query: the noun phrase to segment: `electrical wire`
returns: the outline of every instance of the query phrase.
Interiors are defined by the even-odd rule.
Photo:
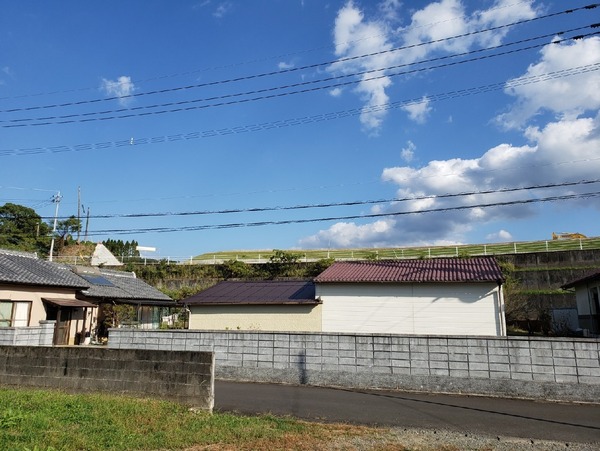
[[[484,203],[469,205],[435,208],[408,211],[379,213],[303,219],[238,223],[217,224],[196,226],[180,227],[144,228],[134,229],[110,229],[93,231],[88,233],[89,236],[96,236],[110,234],[126,234],[159,233],[209,230],[269,226],[337,221],[345,220],[368,219],[387,217],[396,217],[410,215],[429,213],[443,213],[447,212],[468,210],[478,208],[485,208],[509,206],[551,202],[567,200],[574,200],[594,198],[600,197],[600,192],[587,192],[589,193],[572,194],[557,196],[501,202]]]
[[[0,150],[0,156],[12,156],[35,155],[45,153],[55,153],[103,150],[128,146],[137,146],[167,143],[262,131],[274,129],[278,129],[352,117],[367,113],[396,109],[425,102],[434,102],[476,95],[518,86],[522,86],[581,74],[599,70],[600,62],[547,73],[521,77],[506,81],[442,93],[371,106],[314,115],[241,126],[150,137],[134,138],[123,140],[81,144],[27,148],[7,149]]]
[[[236,209],[192,211],[178,212],[144,213],[111,214],[95,215],[88,216],[91,219],[137,218],[186,216],[215,215],[241,213],[299,210],[309,209],[339,207],[369,205],[387,203],[396,203],[433,199],[445,199],[478,195],[498,194],[554,188],[578,186],[600,183],[600,179],[594,180],[586,180],[520,187],[505,188],[436,195],[431,195],[411,197],[344,202],[311,204],[289,206],[259,207]],[[50,217],[42,217],[42,219],[53,219],[54,215]],[[58,218],[62,220],[70,218],[66,216]]]
[[[385,71],[472,55],[508,47],[546,38],[591,28],[600,28],[600,23],[591,25],[560,31],[486,48],[410,63],[396,65],[349,74],[345,74],[326,78],[249,91],[233,93],[210,97],[149,105],[100,111],[53,116],[11,119],[0,120],[1,128],[12,128],[32,126],[62,125],[66,124],[121,119],[187,111],[226,106],[313,92],[318,91],[343,87],[359,83],[435,70],[497,57],[509,55],[546,46],[548,42],[527,46],[522,48],[431,66],[391,73],[386,73],[376,76],[336,83],[330,83],[339,80],[358,77]],[[598,31],[553,41],[552,44],[560,44],[570,40],[577,40],[600,34]],[[274,92],[316,85],[320,83],[329,83],[324,85],[280,93],[268,94]],[[169,107],[175,106],[179,108],[137,113],[133,112]],[[242,97],[253,95],[257,97],[223,101],[227,99]],[[203,105],[195,105],[199,103],[217,101],[219,102]],[[124,115],[114,115],[124,112],[131,112]],[[112,114],[115,116],[94,117]],[[195,106],[182,107],[191,104]]]
[[[292,68],[256,74],[211,82],[132,94],[125,96],[116,96],[98,99],[76,102],[0,110],[0,113],[62,107],[92,103],[117,100],[134,97],[138,97],[162,93],[184,90],[259,78],[316,68],[332,64],[404,50],[474,35],[533,22],[586,10],[596,9],[600,4],[596,3],[576,8],[569,9],[506,24],[431,41],[394,48],[387,50],[333,60]],[[212,70],[208,68],[146,79],[139,82],[151,81],[188,75]],[[25,96],[0,98],[2,100],[13,98],[19,98],[97,89],[98,88],[84,88],[61,91],[56,91]],[[403,31],[436,25],[458,19],[464,16],[419,26],[409,27]],[[216,67],[211,69],[219,69],[235,67],[240,65],[264,61],[264,59],[247,62]],[[290,53],[266,59],[280,58],[300,53],[307,53],[313,50],[301,51],[303,52]],[[501,9],[527,2],[518,2],[514,4],[490,9],[491,10]],[[370,39],[370,37],[361,39],[359,41]]]

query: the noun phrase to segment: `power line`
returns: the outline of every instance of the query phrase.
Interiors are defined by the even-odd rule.
[[[241,126],[157,136],[146,138],[131,138],[123,140],[83,144],[10,149],[0,150],[0,156],[19,155],[35,155],[45,153],[56,153],[98,150],[155,144],[159,144],[230,135],[284,128],[357,116],[362,114],[380,111],[396,109],[424,102],[433,102],[464,97],[496,91],[506,88],[527,85],[581,74],[599,70],[600,63],[596,63],[532,76],[521,77],[506,81],[442,93],[371,106],[314,115]]]
[[[560,196],[552,196],[541,198],[489,203],[483,203],[470,205],[436,208],[399,212],[376,213],[370,214],[302,219],[240,223],[217,224],[197,226],[181,227],[145,228],[135,229],[115,229],[99,230],[88,234],[92,236],[111,234],[167,233],[172,232],[195,231],[237,228],[310,223],[361,219],[370,219],[386,217],[396,217],[410,215],[429,213],[441,213],[453,211],[459,211],[480,208],[485,208],[520,205],[567,200],[574,200],[600,197],[600,192],[590,192],[588,193],[572,194]]]
[[[561,11],[485,29],[430,41],[367,54],[344,58],[292,68],[250,75],[231,79],[219,80],[212,82],[145,92],[118,97],[112,97],[76,102],[28,107],[5,110],[0,110],[0,113],[7,112],[24,111],[78,105],[85,103],[92,103],[117,100],[126,98],[143,96],[215,85],[229,83],[310,69],[337,63],[409,49],[422,46],[470,36],[477,34],[524,24],[581,11],[595,9],[599,4],[591,4],[585,6]],[[185,75],[190,75],[216,69],[221,69],[235,67],[241,65],[290,56],[296,54],[307,53],[314,50],[310,49],[305,51],[290,53],[264,59],[209,68],[161,76],[140,80],[140,83]],[[2,97],[1,100],[74,92],[97,89],[97,87],[84,88],[12,97]],[[466,16],[460,16],[424,25],[409,27],[404,30],[406,31],[413,29],[437,25],[459,19]],[[510,5],[500,6],[489,10],[502,9],[528,2],[517,2]],[[350,43],[373,38],[368,37]]]
[[[309,204],[290,206],[258,207],[238,209],[214,210],[191,211],[179,212],[145,213],[137,213],[93,215],[89,219],[137,218],[160,217],[187,216],[212,215],[259,212],[282,211],[337,207],[367,205],[386,203],[396,203],[432,199],[445,199],[477,195],[497,194],[544,189],[585,185],[600,183],[600,179],[594,180],[586,180],[520,187],[505,188],[476,191],[446,194],[398,198],[330,203]],[[54,217],[42,217],[42,219],[49,219]],[[64,217],[60,219],[66,219],[69,217]]]
[[[217,96],[127,108],[53,116],[0,120],[2,128],[12,128],[34,126],[59,125],[130,118],[211,108],[251,102],[342,87],[363,82],[445,68],[467,63],[503,56],[547,46],[546,42],[508,51],[485,55],[437,65],[392,73],[385,73],[379,76],[324,85],[280,93],[268,94],[273,92],[325,83],[372,74],[380,72],[467,56],[499,49],[537,40],[591,28],[599,28],[600,24],[591,25],[560,31],[486,48],[409,63],[319,79],[249,91],[221,95]],[[595,32],[553,41],[552,44],[558,44],[600,34]],[[174,106],[179,108],[137,113],[133,112]],[[254,95],[262,94],[255,97],[226,101],[222,100]],[[210,104],[182,107],[186,105],[218,101]],[[131,113],[123,115],[114,115],[125,112]],[[102,116],[112,114],[115,116]]]

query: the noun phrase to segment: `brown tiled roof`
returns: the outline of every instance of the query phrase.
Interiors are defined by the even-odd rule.
[[[457,282],[500,282],[504,280],[501,271],[494,257],[476,257],[472,258],[442,258],[419,260],[372,261],[352,262],[336,262],[314,279],[316,283],[422,283],[433,282],[437,283],[444,282],[450,283]]]
[[[179,302],[189,305],[231,305],[252,304],[256,305],[299,304],[315,304],[320,302],[315,299],[315,290],[314,283],[309,281],[225,281]]]

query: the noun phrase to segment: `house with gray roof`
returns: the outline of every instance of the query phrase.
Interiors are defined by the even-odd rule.
[[[114,311],[116,306],[128,305],[131,312],[128,325],[147,328],[158,328],[163,316],[169,313],[169,308],[176,306],[175,302],[169,297],[136,277],[135,273],[114,271],[90,267],[73,267],[40,259],[35,254],[0,249],[0,333],[6,334],[16,328],[37,327],[41,322],[51,320],[56,322],[53,343],[57,345],[86,343],[98,327],[102,330],[116,325],[113,320],[117,318],[113,315],[106,321],[106,311]]]
[[[366,333],[380,333],[422,335],[462,335],[505,336],[504,302],[501,288],[504,278],[494,257],[446,258],[419,260],[336,262],[312,281],[274,281],[222,282],[183,301],[190,311],[190,329],[213,329]]]
[[[0,250],[0,334],[15,334],[16,328],[37,327],[43,320],[56,320],[53,344],[74,344],[77,337],[85,337],[86,333],[92,327],[96,305],[76,298],[78,291],[89,287],[89,283],[72,272],[69,267],[38,259],[36,254],[4,250]]]
[[[78,298],[99,306],[98,319],[98,335],[106,336],[108,327],[114,327],[124,325],[146,329],[159,329],[163,317],[169,316],[171,308],[177,307],[175,301],[165,294],[136,277],[136,274],[132,272],[118,271],[92,267],[77,266],[72,268],[74,273],[88,282],[89,287],[78,291]],[[120,306],[119,310],[114,308]]]

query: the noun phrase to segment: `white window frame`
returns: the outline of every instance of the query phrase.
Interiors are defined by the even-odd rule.
[[[0,323],[0,327],[25,327],[29,326],[30,320],[32,301],[16,301],[10,300],[0,299],[0,304],[11,304],[11,309],[10,318],[6,319],[4,317]],[[21,314],[24,312],[21,309],[25,306],[25,315]]]

